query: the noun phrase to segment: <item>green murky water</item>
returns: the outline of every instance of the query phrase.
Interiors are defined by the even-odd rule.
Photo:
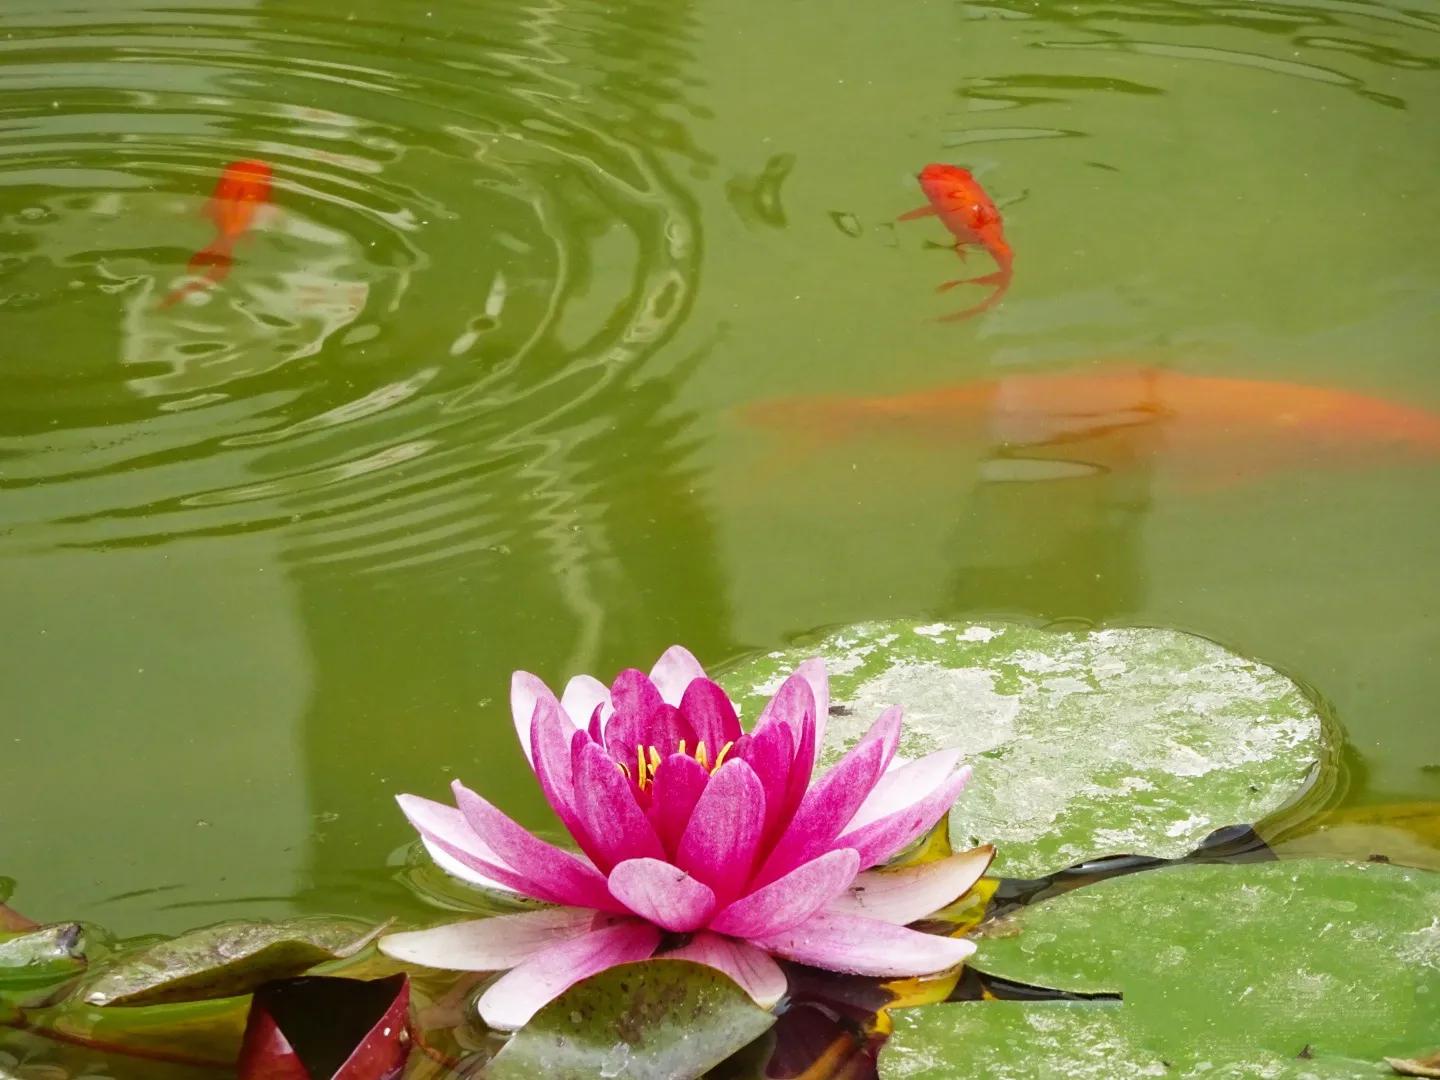
[[[0,871],[20,879],[16,905],[39,918],[94,918],[125,934],[301,910],[383,913],[406,902],[392,876],[410,832],[389,797],[405,789],[435,796],[457,774],[535,826],[547,821],[514,743],[505,690],[516,666],[550,677],[643,664],[676,639],[715,663],[825,623],[907,615],[964,619],[988,614],[1173,625],[1216,638],[1297,674],[1331,702],[1353,741],[1352,805],[1440,800],[1437,580],[1440,450],[1369,419],[1359,394],[1439,412],[1440,7],[1336,0],[905,3],[561,2],[6,0],[0,26]],[[934,322],[979,295],[933,292],[956,268],[936,221],[893,223],[922,201],[913,174],[929,160],[968,164],[1002,207],[1017,264],[1005,303],[973,321]],[[1162,401],[1105,399],[1082,436],[1014,433],[996,402],[1026,398],[1029,373],[1085,375],[1135,363],[1226,382],[1184,384]],[[275,195],[220,287],[167,309],[158,303],[211,233],[199,211],[226,162],[253,156],[273,165]],[[865,428],[805,397],[907,398],[924,416]],[[1333,390],[1334,414],[1294,426],[1278,383]],[[983,409],[947,405],[932,389],[994,379]]]

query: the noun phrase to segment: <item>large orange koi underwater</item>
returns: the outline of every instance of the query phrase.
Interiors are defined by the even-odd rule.
[[[825,396],[760,401],[744,408],[745,421],[781,433],[800,447],[816,448],[866,437],[939,446],[971,445],[993,464],[994,479],[1052,479],[1117,470],[1144,464],[1158,465],[1189,487],[1216,488],[1245,482],[1278,471],[1440,460],[1440,414],[1406,404],[1331,387],[1272,381],[1190,375],[1155,369],[1117,366],[1079,373],[1006,375],[891,396],[863,397]]]

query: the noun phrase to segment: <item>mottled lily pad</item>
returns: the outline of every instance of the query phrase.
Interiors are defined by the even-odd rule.
[[[321,963],[351,956],[367,945],[384,929],[353,920],[326,918],[299,918],[271,923],[231,922],[193,931],[122,958],[85,989],[84,1000],[89,1004],[109,1006],[137,1006],[212,999],[247,993],[266,981],[300,974]]]
[[[52,925],[21,933],[0,933],[0,1000],[13,1004],[28,1005],[45,999],[51,990],[82,974],[87,966],[87,946],[85,928],[78,922]]]
[[[883,1080],[927,1080],[964,1074],[1006,1080],[1044,1076],[1109,1079],[1115,1076],[1292,1080],[1385,1075],[1385,1056],[1406,1056],[1440,1034],[1440,874],[1386,865],[1300,860],[1232,866],[1185,866],[1107,881],[1019,911],[981,939],[975,965],[1003,977],[1079,990],[1120,990],[1125,1000],[1120,1004],[972,1002],[928,1006],[895,1014],[895,1033],[880,1059]]]
[[[718,677],[752,720],[782,677],[806,657],[823,656],[831,675],[831,712],[823,757],[831,761],[856,740],[886,705],[899,704],[906,710],[900,753],[913,757],[948,745],[963,748],[976,776],[950,816],[956,845],[994,843],[999,851],[993,871],[1006,876],[1034,877],[1095,856],[1126,852],[1178,858],[1218,826],[1257,821],[1290,801],[1331,751],[1320,712],[1299,686],[1283,675],[1200,637],[1171,630],[1143,628],[1065,631],[1010,624],[971,626],[892,622],[855,625],[743,662]]]
[[[494,1080],[528,1080],[540,1076],[560,1080],[578,1080],[610,1076],[638,1080],[674,1080],[697,1077],[759,1037],[775,1023],[774,1015],[758,1007],[735,983],[713,969],[686,961],[658,959],[615,967],[580,982],[547,1005],[517,1033],[491,1063],[486,1074]]]

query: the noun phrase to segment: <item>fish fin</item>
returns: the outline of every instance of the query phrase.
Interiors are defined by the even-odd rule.
[[[990,274],[968,279],[953,284],[966,283],[1001,286],[1005,284],[1010,275],[1004,271],[997,271]]]
[[[931,216],[935,216],[939,213],[933,205],[927,205],[905,213],[896,218],[897,222],[902,222],[920,219]]]
[[[944,322],[960,321],[981,314],[997,304],[1007,291],[1008,282],[993,290],[991,295],[984,300],[972,306],[950,314],[938,317],[935,321]]]
[[[233,264],[233,255],[231,243],[226,242],[217,242],[198,251],[188,262],[187,271],[191,273],[199,273],[203,270],[210,270],[207,276],[214,280],[219,280],[215,275],[227,273]]]
[[[935,292],[942,293],[950,289],[963,284],[967,283],[972,279],[957,279],[943,282],[936,287]]]

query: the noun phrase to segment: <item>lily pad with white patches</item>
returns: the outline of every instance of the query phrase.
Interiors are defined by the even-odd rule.
[[[1231,866],[1184,866],[1105,881],[1020,911],[1005,920],[1003,931],[981,936],[974,964],[995,976],[1076,990],[1119,990],[1121,1003],[955,1001],[895,1013],[895,1035],[880,1056],[881,1080],[933,1080],[962,1074],[1012,1080],[1054,1076],[1100,1080],[1120,1076],[1246,1080],[1315,1080],[1392,1075],[1384,1058],[1407,1056],[1440,1040],[1440,874],[1382,864],[1298,860]]]
[[[905,724],[900,753],[911,758],[949,745],[961,748],[976,772],[950,817],[958,846],[993,843],[999,850],[993,872],[1012,877],[1037,876],[1098,855],[1126,852],[1178,858],[1218,827],[1258,821],[1289,803],[1333,754],[1334,736],[1313,699],[1288,676],[1206,639],[1174,630],[1143,628],[1057,630],[1010,623],[968,625],[882,621],[833,630],[732,666],[717,676],[751,721],[785,675],[811,655],[825,658],[831,681],[831,709],[821,761],[831,762],[852,745],[887,705],[904,705]]]

